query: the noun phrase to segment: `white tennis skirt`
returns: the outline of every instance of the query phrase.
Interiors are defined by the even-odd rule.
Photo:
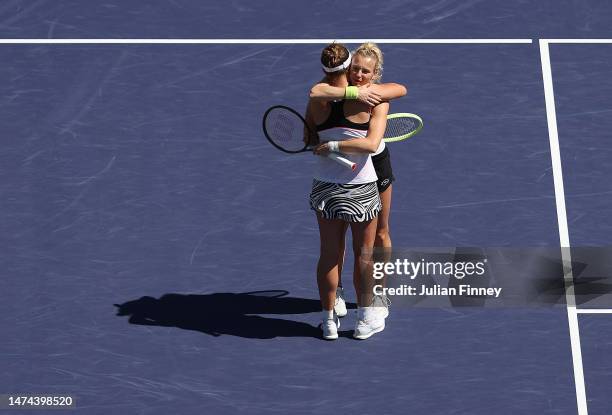
[[[310,205],[313,210],[320,213],[323,218],[328,219],[339,219],[349,222],[363,222],[371,220],[376,217],[381,209],[381,203],[376,182],[361,184],[344,184],[324,182],[314,179],[312,189],[310,196]]]

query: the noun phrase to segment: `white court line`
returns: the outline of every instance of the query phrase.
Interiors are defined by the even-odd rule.
[[[532,44],[532,39],[0,39],[0,44],[328,44],[333,42],[362,44],[360,43],[373,42],[381,44]]]
[[[612,309],[578,309],[575,311],[579,314],[612,314]]]
[[[544,41],[549,44],[553,43],[556,44],[612,44],[612,39],[541,39],[540,42]]]
[[[557,215],[562,259],[564,266],[564,275],[568,318],[577,403],[578,415],[588,415],[584,376],[577,311],[574,293],[568,225],[567,221],[561,159],[557,125],[549,47],[546,40],[539,40],[547,116],[551,154]]]

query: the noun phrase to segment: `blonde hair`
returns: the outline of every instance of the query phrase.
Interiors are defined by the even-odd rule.
[[[353,53],[353,56],[360,55],[360,56],[374,58],[376,61],[374,71],[374,81],[379,82],[382,77],[384,59],[383,58],[383,54],[377,44],[370,42],[361,44]]]

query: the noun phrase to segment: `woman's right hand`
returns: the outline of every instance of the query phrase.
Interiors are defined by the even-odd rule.
[[[321,144],[320,144],[313,148],[313,152],[315,155],[326,156],[329,152],[330,154],[330,149],[328,143],[326,142]]]

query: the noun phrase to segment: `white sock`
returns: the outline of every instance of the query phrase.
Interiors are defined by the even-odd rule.
[[[322,319],[323,321],[328,320],[333,320],[334,316],[334,311],[333,309],[331,310],[322,310]]]

